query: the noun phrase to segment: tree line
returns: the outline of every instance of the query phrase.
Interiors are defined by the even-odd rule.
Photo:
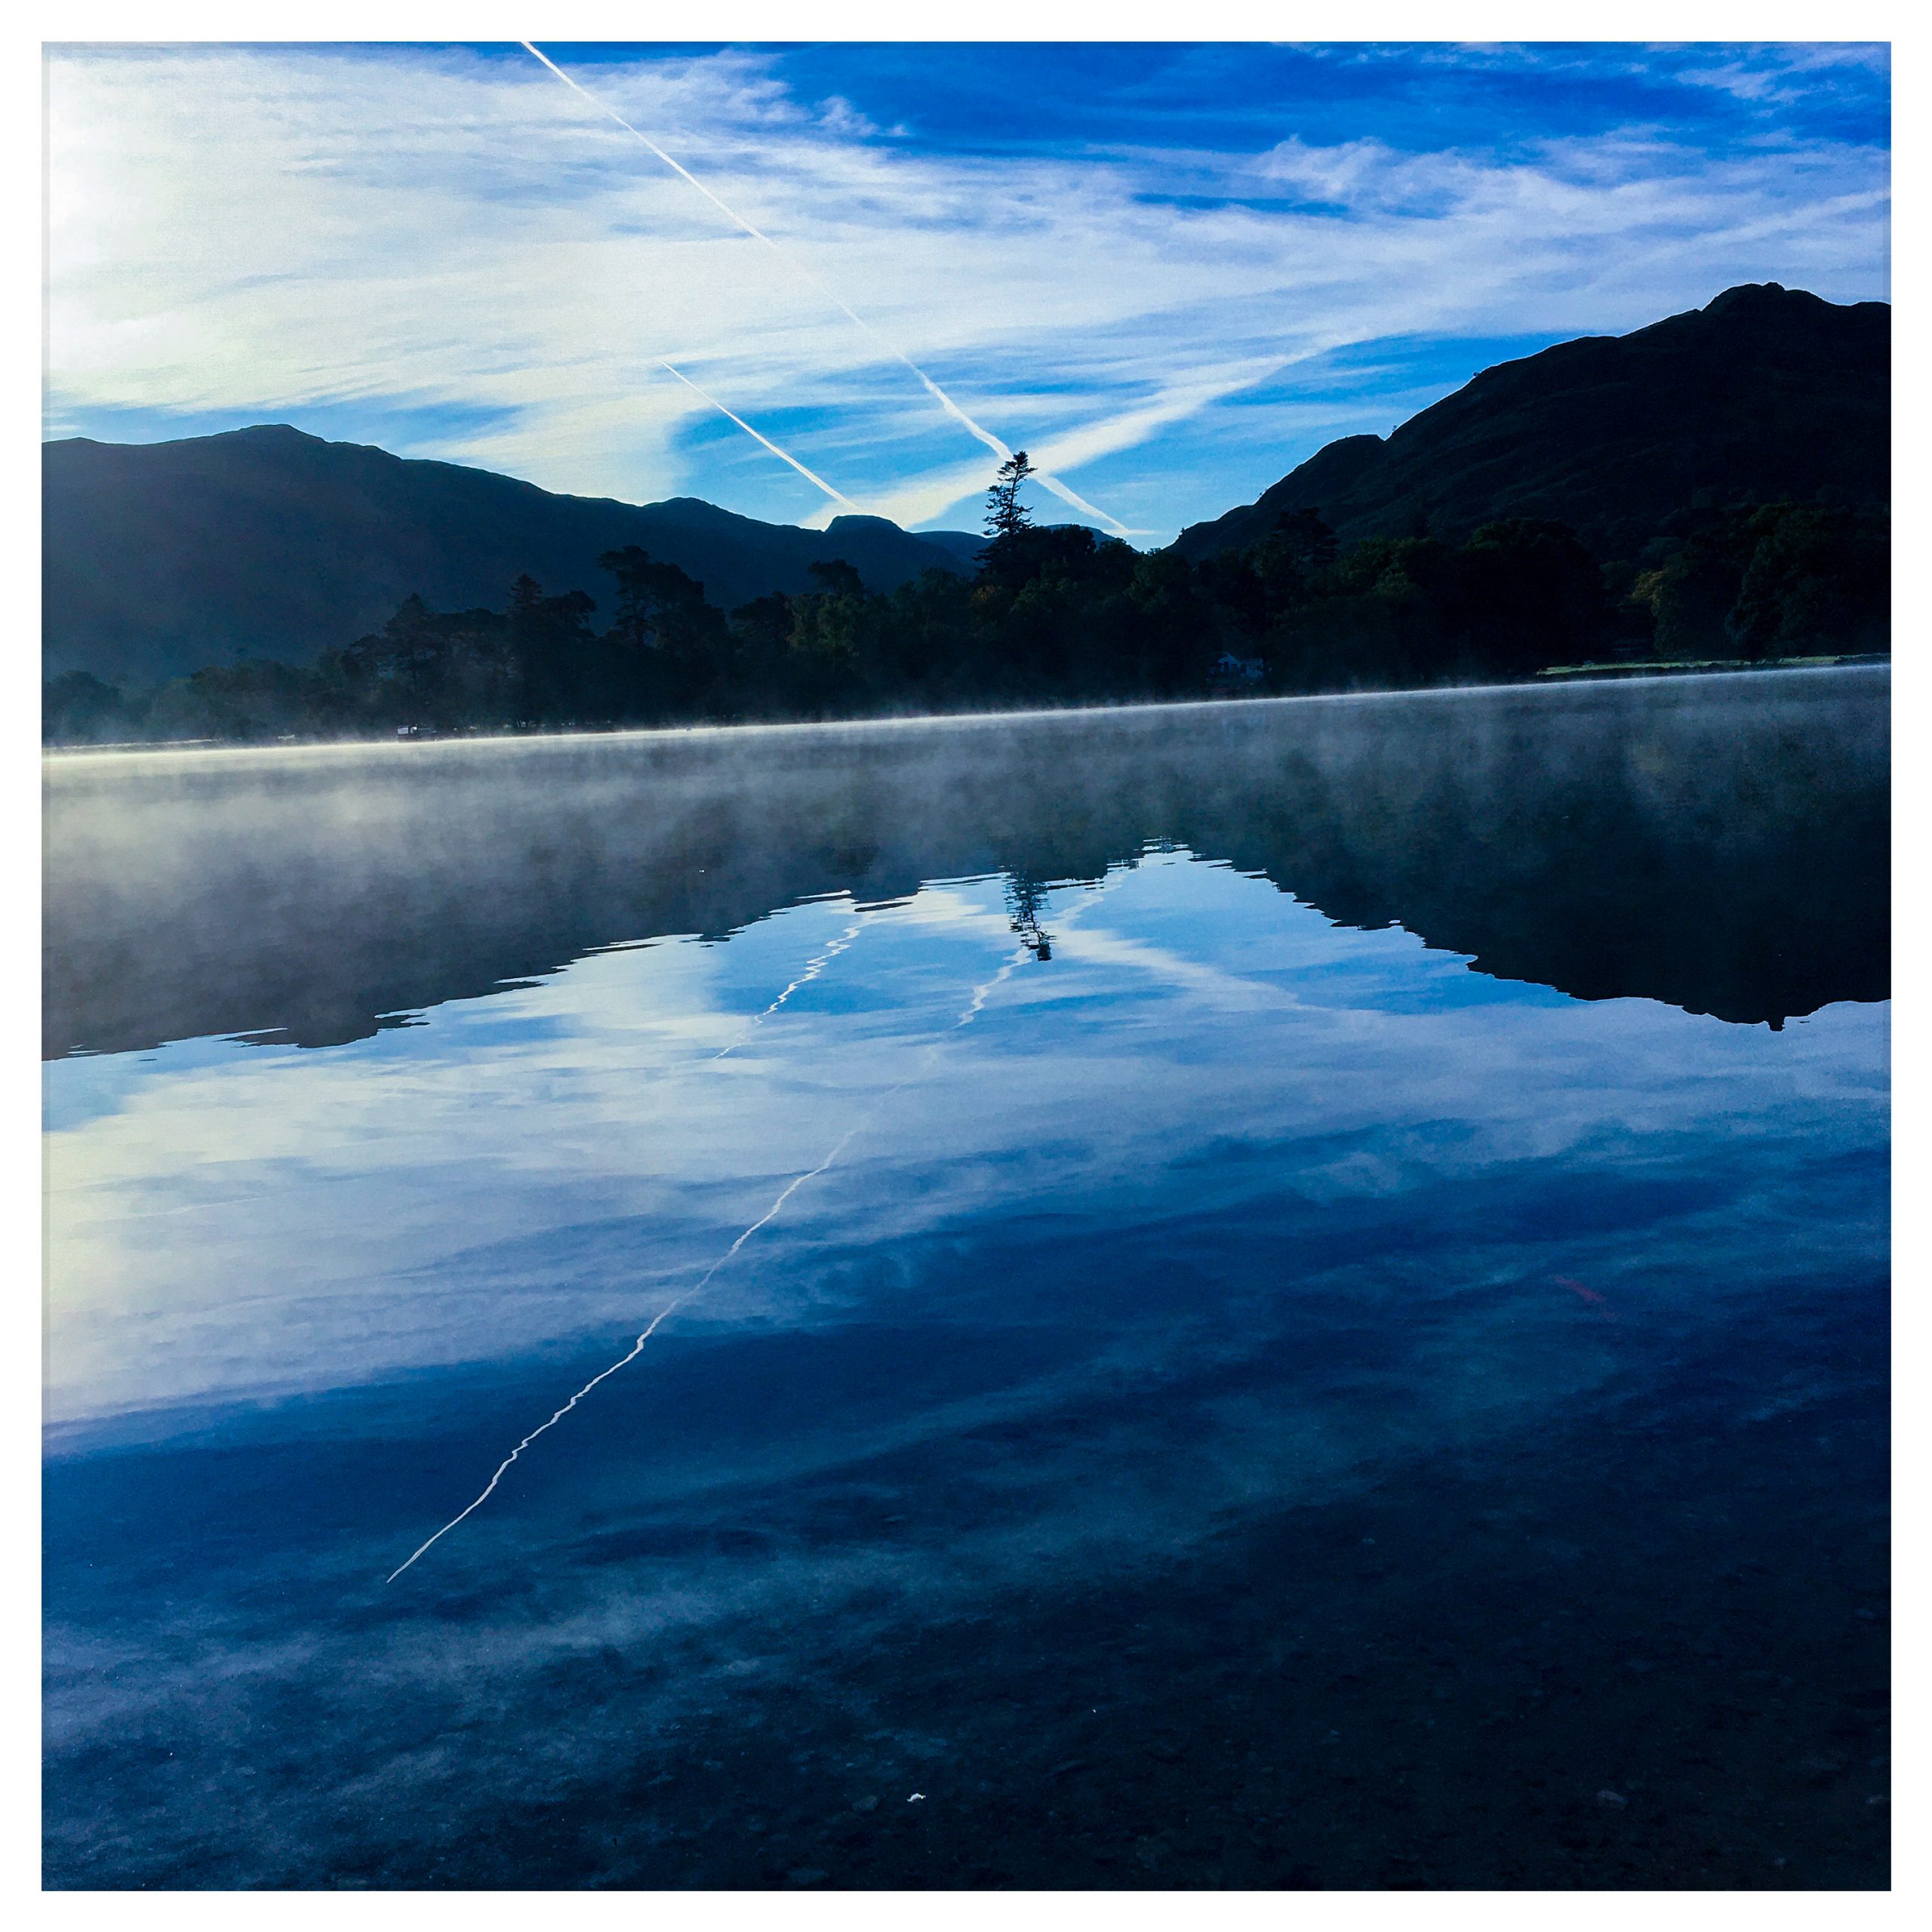
[[[814,564],[809,590],[766,595],[726,614],[685,571],[634,546],[604,553],[608,614],[581,587],[552,592],[525,574],[509,585],[503,608],[437,611],[411,595],[383,626],[301,667],[250,657],[139,693],[72,672],[46,686],[44,732],[50,742],[307,738],[782,719],[1197,697],[1223,685],[1217,666],[1238,661],[1241,688],[1297,694],[1510,679],[1585,660],[1744,659],[1888,648],[1888,519],[1827,503],[1703,506],[1684,512],[1634,561],[1603,567],[1564,525],[1526,518],[1486,523],[1457,543],[1423,533],[1343,544],[1315,510],[1284,515],[1260,543],[1193,562],[1171,549],[1144,553],[1077,525],[1037,526],[1019,496],[1030,468],[1020,451],[988,494],[986,545],[971,577],[934,569],[887,594],[872,592],[848,563]]]

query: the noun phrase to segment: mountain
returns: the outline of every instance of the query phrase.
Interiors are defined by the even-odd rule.
[[[398,458],[377,448],[325,441],[285,426],[263,426],[215,435],[135,446],[73,438],[44,447],[45,675],[84,669],[112,681],[146,684],[247,654],[301,663],[380,624],[412,590],[437,608],[502,608],[509,583],[526,571],[553,592],[580,587],[608,608],[613,586],[595,561],[601,552],[635,543],[700,580],[712,601],[728,609],[768,592],[811,589],[810,565],[839,559],[853,565],[871,589],[888,590],[931,568],[970,574],[983,538],[958,531],[918,537],[879,517],[841,515],[823,533],[743,517],[691,497],[644,505],[552,494],[502,475],[451,463]]]
[[[266,426],[146,446],[62,440],[44,448],[45,669],[146,687],[244,654],[300,664],[380,625],[411,591],[439,610],[503,606],[510,582],[526,571],[551,592],[584,589],[608,611],[614,589],[598,555],[634,543],[701,581],[712,602],[728,610],[766,593],[810,589],[814,562],[847,561],[873,592],[889,591],[930,568],[971,575],[984,540],[965,531],[912,534],[878,517],[841,516],[823,532],[757,521],[690,497],[645,505],[552,494],[506,476]],[[1571,526],[1600,561],[1635,562],[1660,536],[1683,536],[1684,513],[1734,502],[1829,496],[1847,508],[1889,503],[1890,306],[1875,301],[1844,306],[1773,283],[1731,288],[1706,306],[1620,337],[1586,337],[1490,369],[1384,438],[1361,435],[1329,444],[1251,505],[1183,531],[1174,548],[1190,560],[1258,541],[1285,512],[1316,509],[1343,540],[1427,532],[1452,540],[1499,517],[1552,518]],[[1739,593],[1727,577],[1718,617]]]
[[[1378,535],[1462,537],[1481,523],[1509,516],[1550,518],[1570,525],[1601,560],[1633,559],[1674,512],[1737,499],[1807,500],[1827,489],[1852,507],[1890,503],[1890,307],[1880,302],[1839,305],[1769,282],[1730,288],[1703,309],[1673,316],[1624,336],[1582,337],[1489,369],[1383,438],[1356,435],[1327,445],[1250,505],[1183,531],[1174,547],[1192,560],[1259,541],[1284,512],[1316,509],[1345,543]]]

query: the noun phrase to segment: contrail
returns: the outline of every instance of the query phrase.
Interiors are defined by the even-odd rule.
[[[1005,462],[1014,453],[1001,438],[979,424],[897,346],[844,301],[812,269],[792,256],[789,250],[737,212],[649,137],[567,74],[531,42],[518,43],[573,91],[637,140],[709,201],[738,229],[773,251],[793,273],[801,277],[918,379],[945,411]],[[1032,472],[1041,485],[1072,506],[1125,536],[1127,527],[1109,513],[1091,503],[1048,471],[1037,468]]]
[[[667,361],[660,358],[660,365],[747,433],[836,501],[854,512],[862,514],[857,504],[740,417]]]
[[[562,1420],[591,1392],[636,1358],[660,1324],[679,1306],[698,1296],[756,1233],[772,1220],[798,1188],[827,1171],[887,1102],[913,1082],[922,1069],[916,1067],[879,1094],[815,1168],[796,1176],[786,1184],[761,1216],[744,1229],[694,1285],[665,1304],[639,1334],[626,1353],[586,1383],[546,1421],[526,1435],[500,1464],[478,1496],[421,1545],[384,1580],[392,1583],[439,1540],[487,1502],[506,1472],[525,1449]],[[991,994],[1034,954],[1023,945],[992,975],[974,989],[967,1004],[947,1032],[955,1033],[976,1020]],[[921,1061],[929,1063],[943,1044],[943,1037],[928,1041]],[[1091,900],[1072,908],[1060,924],[1063,927],[1084,911]]]

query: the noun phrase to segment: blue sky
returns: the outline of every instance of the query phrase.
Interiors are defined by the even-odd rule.
[[[1063,488],[1039,506],[1152,542],[1247,500],[1334,436],[1389,429],[1488,365],[1580,333],[1620,331],[1697,305],[1737,281],[1777,280],[1841,300],[1888,297],[1889,71],[1885,49],[1846,45],[1509,48],[1213,45],[641,47],[556,44],[544,51],[595,98],[586,100],[518,48],[443,46],[85,47],[51,51],[49,432],[144,441],[267,421],[503,470],[552,488],[642,500],[691,494],[774,521],[821,522],[851,505],[916,526],[971,525],[999,443],[1027,447]],[[667,372],[668,362],[832,488],[836,502]],[[685,167],[768,246],[598,109],[601,102]]]

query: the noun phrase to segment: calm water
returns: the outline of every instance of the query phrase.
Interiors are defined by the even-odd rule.
[[[1888,1870],[1887,677],[1846,672],[939,725],[51,763],[48,776],[47,1879],[57,1887],[1875,1887]]]

